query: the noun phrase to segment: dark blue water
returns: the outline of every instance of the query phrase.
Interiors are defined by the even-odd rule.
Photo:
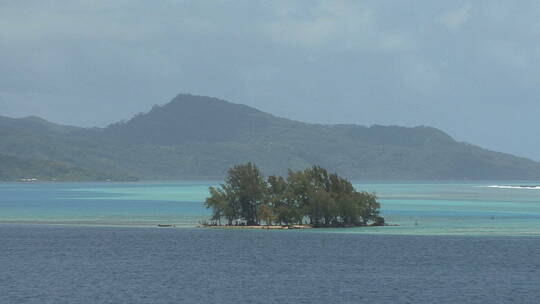
[[[236,231],[213,229],[173,229],[27,225],[0,225],[0,303],[237,303],[538,303],[540,296],[540,238],[528,237],[417,236],[322,233],[315,231]]]

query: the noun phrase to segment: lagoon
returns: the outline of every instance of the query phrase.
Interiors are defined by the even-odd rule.
[[[498,182],[450,183],[358,183],[357,188],[377,192],[381,199],[382,211],[388,222],[400,226],[267,231],[261,230],[194,228],[210,214],[201,203],[211,182],[144,182],[138,183],[22,183],[0,184],[0,262],[3,274],[0,278],[0,303],[89,303],[157,303],[378,303],[537,303],[539,296],[540,212],[539,191],[532,189],[506,189],[487,187],[493,184],[523,184]],[[178,229],[156,227],[158,223],[174,223]]]
[[[491,187],[495,185],[505,186],[536,185],[540,183],[526,182],[485,181],[481,182],[395,182],[355,182],[356,189],[377,193],[382,206],[382,213],[389,223],[397,226],[332,229],[316,229],[320,232],[337,233],[349,233],[423,235],[479,235],[502,236],[540,236],[540,189],[531,188]],[[174,224],[178,227],[196,227],[200,221],[206,219],[210,213],[202,204],[208,193],[208,187],[219,182],[182,182],[85,183],[0,183],[0,224],[57,224],[80,225],[156,227],[158,223]]]

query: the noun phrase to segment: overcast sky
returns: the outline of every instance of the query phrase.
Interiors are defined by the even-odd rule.
[[[536,0],[504,1],[435,1],[431,0],[307,1],[144,1],[126,0],[104,1],[0,0],[0,115],[15,117],[37,115],[55,122],[84,126],[102,126],[147,110],[153,105],[166,103],[177,94],[183,92],[217,97],[252,106],[276,115],[308,122],[401,125],[407,126],[428,125],[442,129],[457,139],[495,150],[507,152],[540,160],[540,140],[538,124],[540,108],[540,2]]]

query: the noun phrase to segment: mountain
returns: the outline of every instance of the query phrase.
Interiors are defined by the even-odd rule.
[[[38,117],[32,116],[17,119],[8,117],[0,116],[0,129],[10,129],[15,131],[19,131],[37,134],[67,134],[74,131],[81,129],[76,127],[60,125],[49,122],[44,119]]]
[[[326,125],[310,124],[277,117],[250,107],[209,97],[181,94],[165,105],[156,106],[147,113],[142,113],[127,121],[112,124],[102,129],[88,129],[56,125],[38,118],[15,119],[0,117],[0,154],[38,160],[61,163],[98,172],[107,172],[112,176],[126,176],[144,179],[221,179],[230,165],[253,160],[266,174],[286,174],[287,168],[301,169],[316,163],[352,179],[409,180],[515,179],[540,179],[540,163],[506,154],[489,151],[473,145],[456,141],[445,133],[437,129],[423,126],[411,128],[391,126]],[[0,168],[5,167],[0,158]]]
[[[245,141],[264,134],[276,127],[283,127],[290,128],[296,124],[291,121],[279,118],[244,105],[235,104],[214,98],[186,95],[180,95],[164,106],[156,106],[149,112],[145,114],[139,114],[129,121],[113,124],[103,130],[106,136],[113,137],[119,141],[136,144],[150,144],[171,146],[189,143],[207,143],[233,141]]]

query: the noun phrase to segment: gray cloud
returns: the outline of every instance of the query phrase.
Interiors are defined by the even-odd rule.
[[[455,30],[460,28],[468,21],[470,17],[470,13],[472,6],[470,3],[466,3],[465,5],[455,10],[450,11],[443,14],[439,19],[441,23],[450,29]]]
[[[540,4],[536,1],[394,1],[259,1],[255,0],[229,1],[52,1],[4,1],[0,6],[0,115],[20,116],[39,115],[57,122],[88,126],[103,125],[146,110],[154,104],[166,102],[180,91],[215,96],[250,105],[278,115],[309,122],[416,125],[432,125],[448,132],[456,138],[494,149],[540,159],[540,140],[527,134],[535,128],[540,105],[537,99],[540,92],[540,67],[537,59],[540,54]]]

